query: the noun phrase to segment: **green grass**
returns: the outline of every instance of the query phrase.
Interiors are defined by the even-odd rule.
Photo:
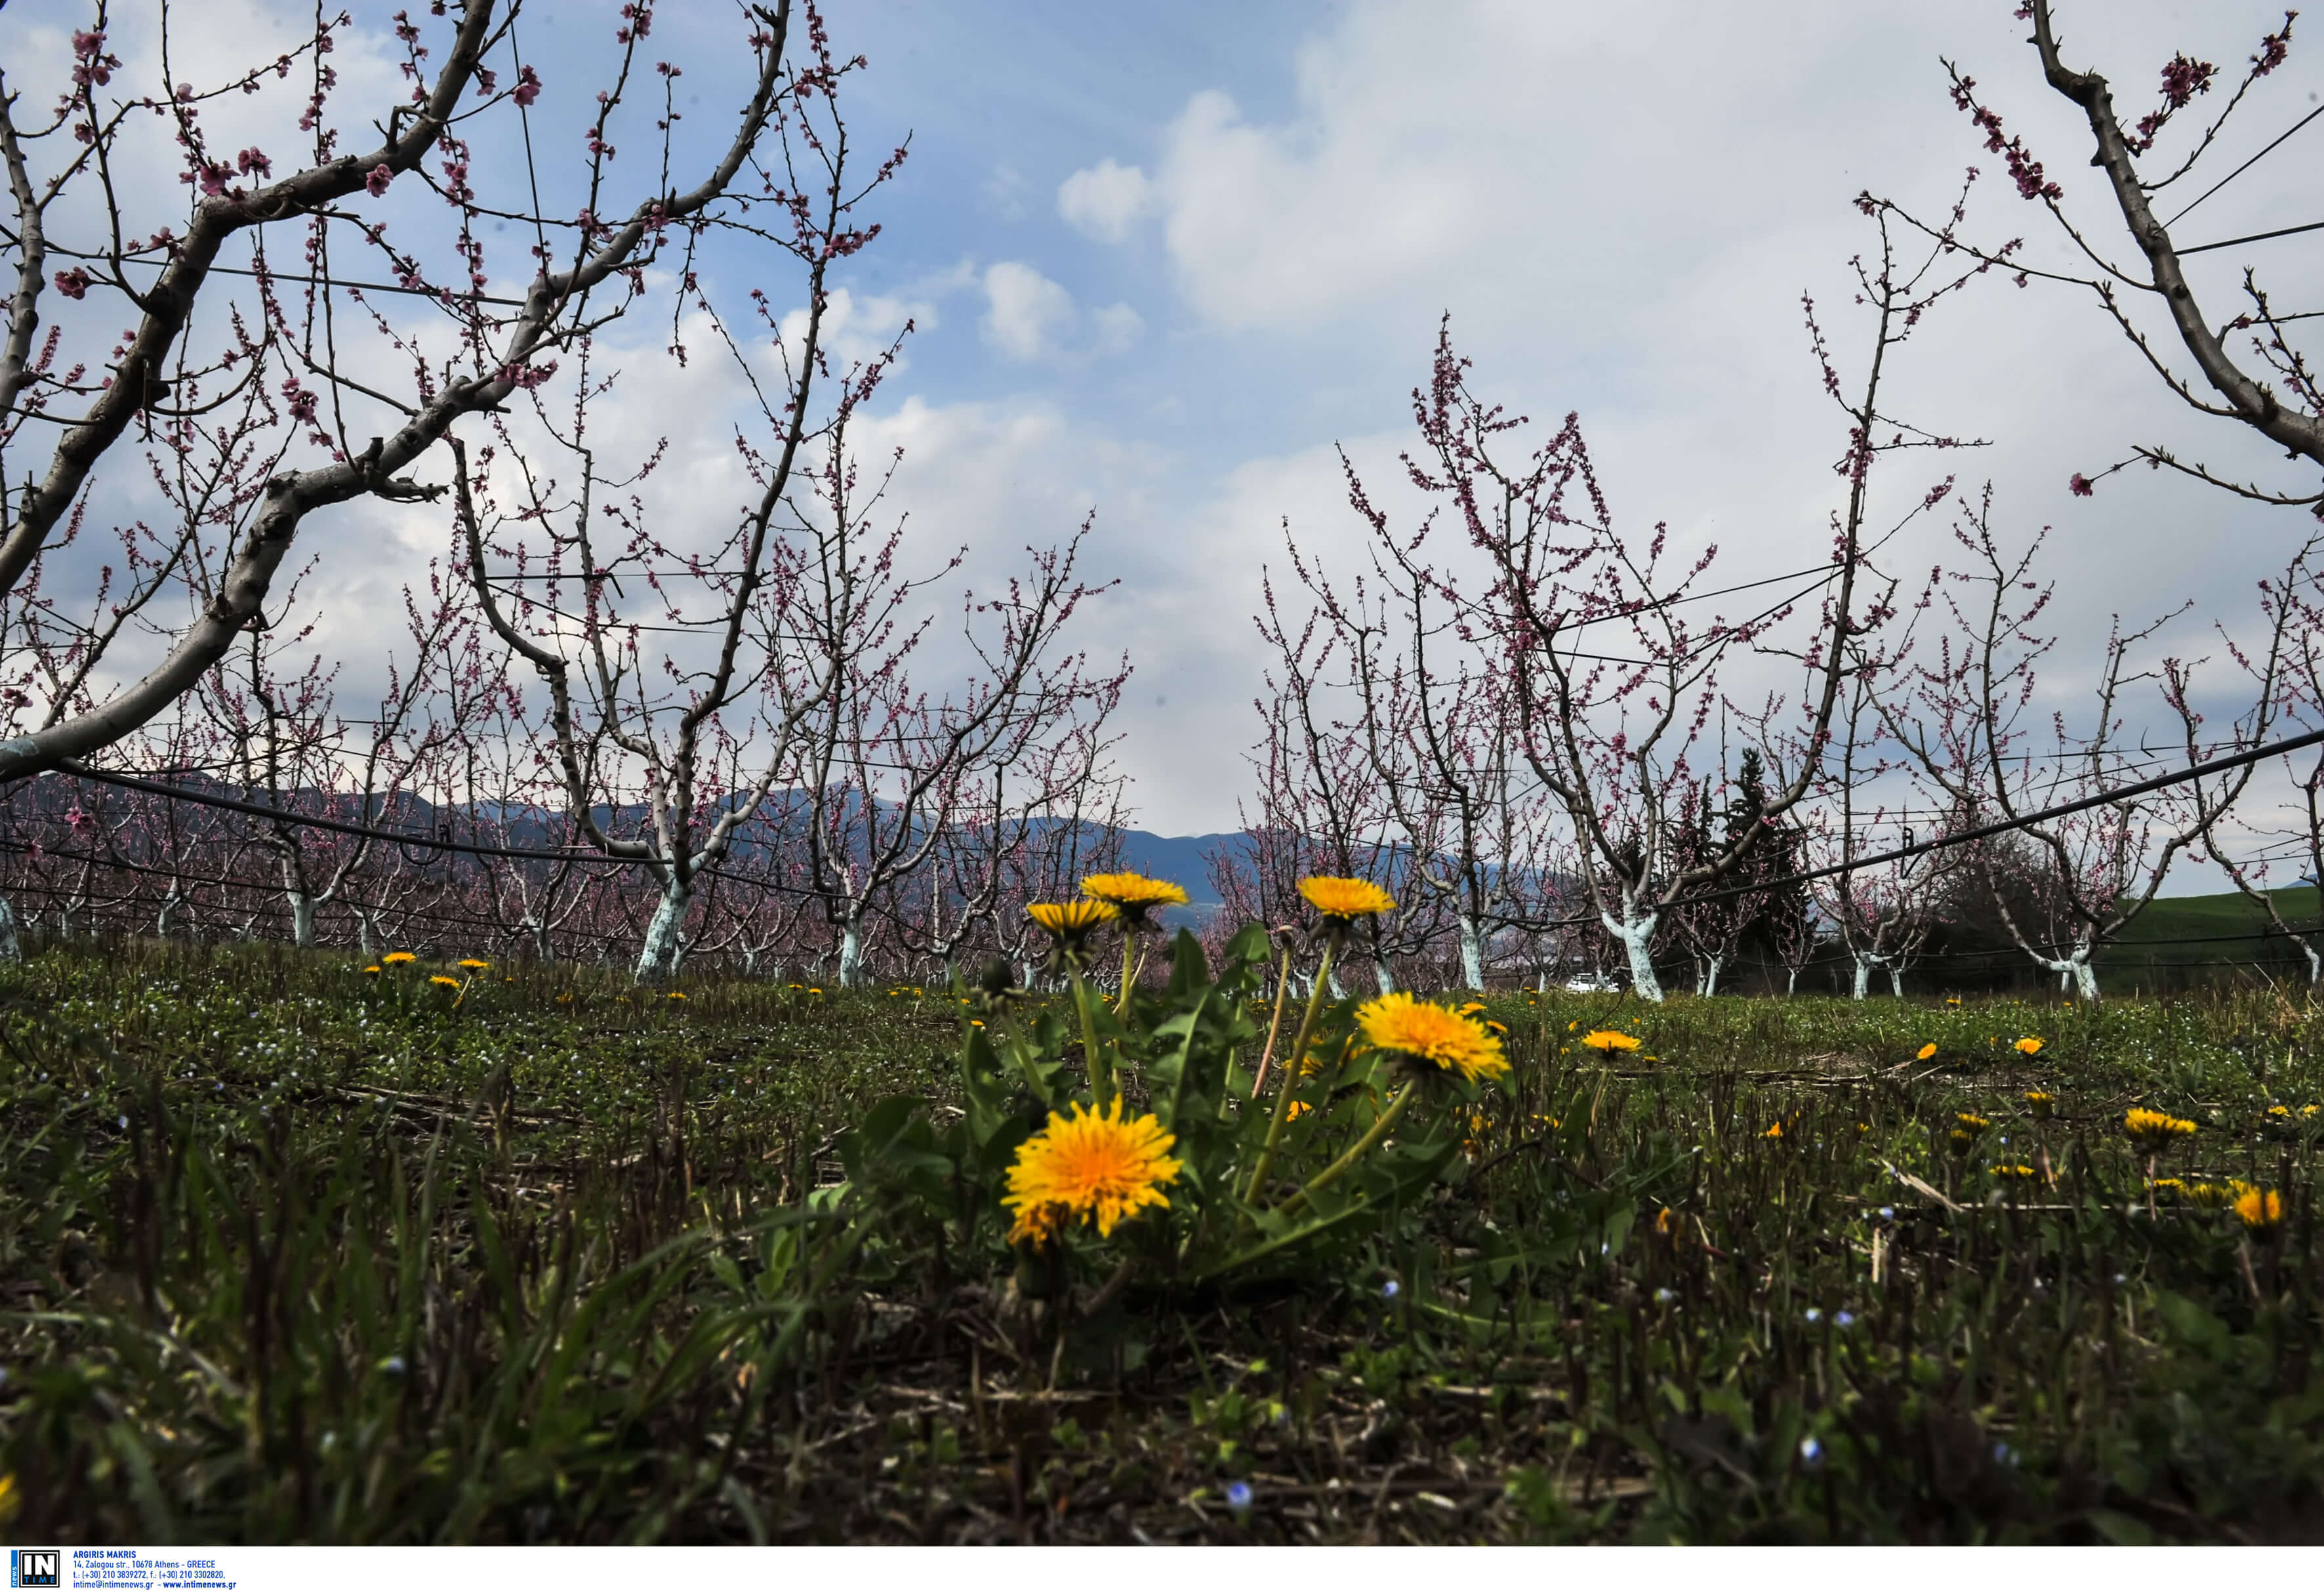
[[[2316,1220],[2324,1075],[2304,1014],[2264,990],[2087,1007],[1717,999],[1645,1011],[1605,998],[1497,998],[1517,1072],[1451,1181],[1367,1236],[1227,1291],[1156,1275],[1096,1303],[1104,1257],[1078,1262],[1079,1290],[1035,1299],[958,1213],[895,1193],[851,1129],[880,1098],[915,1093],[940,1117],[955,1098],[961,1019],[943,995],[847,996],[689,981],[683,1003],[570,971],[480,975],[457,1006],[410,974],[366,977],[340,958],[125,947],[49,952],[0,980],[0,1466],[15,1478],[14,1538],[62,1541],[2089,1541],[2313,1539],[2324,1516],[2324,1280]],[[2199,1124],[2162,1172],[2281,1190],[2288,1216],[2256,1239],[2229,1213],[2147,1199],[2145,1168],[2117,1126],[2135,1103]],[[1603,1021],[1631,1024],[1645,1051],[1608,1067],[1570,1036]],[[1988,1120],[1965,1155],[1948,1138],[1963,1111]],[[1987,1170],[2023,1160],[2053,1179],[2014,1185]],[[2038,1087],[2058,1100],[2040,1122],[2022,1098]]]

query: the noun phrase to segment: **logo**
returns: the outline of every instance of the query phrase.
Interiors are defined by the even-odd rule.
[[[60,1551],[53,1549],[10,1551],[10,1587],[17,1588],[61,1588],[60,1567]]]

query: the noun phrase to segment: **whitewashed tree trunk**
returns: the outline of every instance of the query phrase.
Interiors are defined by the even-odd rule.
[[[836,983],[841,988],[853,988],[861,983],[862,976],[862,936],[861,914],[851,912],[843,927],[839,953]]]
[[[1892,994],[1895,998],[1902,999],[1904,994],[1901,964],[1892,963],[1888,968],[1887,971],[1892,989]]]
[[[17,920],[12,904],[6,897],[0,895],[0,963],[20,963],[23,955]]]
[[[1458,921],[1459,943],[1464,985],[1467,989],[1481,992],[1484,987],[1481,938],[1475,920],[1464,914]]]
[[[2301,939],[2300,945],[2310,967],[2311,989],[2324,981],[2324,954],[2320,954],[2314,943]]]
[[[2075,957],[2070,964],[2080,998],[2086,1002],[2094,1004],[2099,1000],[2098,981],[2087,948],[2079,949]]]
[[[1650,912],[1642,918],[1633,917],[1618,920],[1601,912],[1601,924],[1622,942],[1627,953],[1633,990],[1641,999],[1658,1005],[1664,1001],[1664,994],[1653,968],[1650,954],[1651,939],[1659,916]]]
[[[1791,998],[1796,996],[1796,985],[1801,970],[1797,966],[1787,969],[1786,997]]]
[[[165,940],[171,936],[178,910],[186,899],[174,880],[157,914],[156,937]]]
[[[1378,994],[1383,996],[1396,992],[1395,979],[1386,959],[1375,959],[1374,969]]]
[[[663,893],[648,927],[633,975],[640,983],[666,983],[675,970],[684,921],[691,902],[691,885],[680,883],[674,872],[665,877]]]
[[[1871,973],[1876,965],[1874,960],[1857,953],[1854,957],[1854,971],[1852,995],[1854,1000],[1863,1001],[1868,998],[1868,988]]]
[[[1708,997],[1715,995],[1723,964],[1723,957],[1714,956],[1708,959],[1703,965],[1698,993],[1702,996]]]
[[[294,945],[300,949],[312,949],[316,943],[316,903],[311,894],[293,888],[286,891],[285,894],[291,912]]]

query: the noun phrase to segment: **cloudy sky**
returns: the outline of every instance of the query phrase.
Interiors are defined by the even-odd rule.
[[[970,540],[1064,528],[1084,505],[1098,508],[1102,560],[1127,583],[1105,614],[1139,666],[1123,755],[1148,823],[1176,833],[1231,826],[1259,653],[1250,624],[1261,563],[1281,565],[1280,523],[1311,545],[1351,555],[1358,543],[1331,449],[1337,441],[1385,477],[1444,312],[1485,390],[1537,417],[1580,412],[1623,523],[1720,546],[1720,571],[1739,581],[1817,560],[1842,437],[1805,345],[1800,295],[1815,295],[1844,364],[1861,348],[1847,264],[1874,236],[1849,200],[1865,188],[1934,216],[1981,164],[1971,230],[1995,242],[2024,234],[2034,260],[2067,261],[2048,218],[2017,199],[1948,94],[1944,58],[1967,70],[2113,244],[2076,114],[2044,88],[2011,4],[1544,5],[1187,5],[1126,12],[1059,5],[967,8],[892,0],[835,11],[842,41],[868,53],[864,117],[914,130],[914,152],[862,282],[921,317],[897,411],[926,515]],[[2065,484],[2149,440],[2307,491],[2234,431],[2177,410],[2085,294],[1989,280],[1947,309],[1897,372],[1896,412],[1933,430],[1994,440],[1943,466],[1997,483],[1997,520],[2022,537],[2046,526],[2068,640],[2052,681],[2068,708],[2113,611],[2139,617],[2196,597],[2199,610],[2165,634],[2183,654],[2207,651],[2204,618],[2248,626],[2254,585],[2306,534],[2301,513],[2253,506],[2141,470],[2077,499]],[[2110,72],[2135,112],[2175,50],[2238,69],[2282,11],[2220,3],[2060,6],[2073,59]],[[2324,218],[2324,124],[2205,201],[2188,242]],[[2311,108],[2324,64],[2299,51],[2230,126],[2221,173]],[[2202,256],[2202,283],[2225,300],[2247,258],[2282,297],[2314,301],[2324,245],[2294,239]],[[1923,570],[1944,551],[1941,523],[1895,563]],[[1887,484],[1900,506],[1929,479],[1916,462]]]
[[[1388,479],[1443,314],[1486,391],[1536,418],[1579,412],[1622,526],[1719,547],[1718,579],[1742,582],[1821,560],[1842,439],[1802,329],[1801,295],[1815,297],[1844,371],[1861,362],[1848,263],[1875,238],[1849,201],[1865,189],[1934,217],[1980,164],[1969,231],[1987,241],[2025,236],[2031,262],[2066,264],[2068,248],[2043,214],[2018,199],[1947,92],[1946,57],[1971,74],[2111,250],[2122,251],[2075,112],[2044,87],[2011,0],[1784,0],[1638,7],[1539,0],[1090,5],[834,0],[835,45],[870,58],[845,100],[860,148],[911,139],[912,156],[875,208],[884,233],[852,266],[835,312],[844,349],[871,349],[913,319],[903,371],[883,390],[867,443],[906,449],[895,496],[926,550],[971,546],[973,575],[1096,514],[1092,567],[1122,584],[1087,615],[1093,649],[1127,648],[1136,667],[1120,754],[1143,824],[1169,834],[1233,827],[1263,655],[1251,625],[1263,565],[1281,567],[1283,524],[1329,563],[1360,548],[1333,449]],[[2020,539],[2045,527],[2067,644],[2044,688],[2072,708],[2111,613],[2139,618],[2196,599],[2168,650],[2218,653],[2207,625],[2250,626],[2254,582],[2282,562],[2311,523],[2141,470],[2077,499],[2065,485],[2149,441],[2296,491],[2314,487],[2233,430],[2176,407],[2085,293],[1990,278],[1945,308],[1894,373],[1893,411],[1932,431],[1993,440],[1940,466],[1996,485],[1998,523]],[[2159,66],[2181,49],[2235,76],[2282,10],[2239,1],[2061,0],[2069,57],[2109,73],[2127,115],[2148,105]],[[2324,120],[2211,199],[2177,233],[2182,243],[2324,218]],[[337,616],[323,634],[354,652],[380,594],[441,539],[400,510],[379,536],[327,548],[311,591]],[[528,37],[549,86],[544,110],[576,122],[617,5],[567,0]],[[653,34],[723,127],[736,27],[726,7],[665,6]],[[2211,162],[2222,173],[2311,109],[2324,83],[2324,44],[2305,45],[2255,94]],[[2283,301],[2318,301],[2319,235],[2201,255],[2198,283],[2223,307],[2247,263]],[[756,281],[786,303],[781,266],[729,252],[710,263],[729,295]],[[374,8],[355,7],[366,35],[341,62],[392,80]],[[0,43],[74,24],[69,6],[0,17]],[[1894,567],[1923,571],[1946,551],[1941,522],[1895,548]],[[632,423],[688,412],[641,378]],[[1932,479],[1917,461],[1882,484],[1898,510]],[[706,459],[732,447],[708,424],[692,440]],[[259,6],[252,31],[293,26]]]

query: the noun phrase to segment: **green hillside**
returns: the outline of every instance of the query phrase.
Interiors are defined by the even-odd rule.
[[[2182,977],[2231,973],[2236,967],[2295,971],[2305,980],[2305,960],[2294,944],[2270,933],[2266,917],[2258,905],[2236,892],[2216,894],[2158,899],[2129,928],[2104,960],[2109,985],[2136,981],[2142,973],[2167,968]],[[2285,919],[2295,925],[2315,922],[2319,910],[2318,894],[2314,886],[2297,886],[2271,893]]]

